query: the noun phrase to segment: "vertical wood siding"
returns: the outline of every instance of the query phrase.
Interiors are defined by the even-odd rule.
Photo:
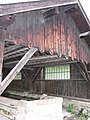
[[[34,88],[34,92],[38,93],[42,93],[51,94],[58,95],[69,96],[73,97],[86,98],[90,98],[90,96],[88,92],[90,91],[90,89],[89,91],[90,85],[88,85],[88,83],[84,80],[52,80],[54,81],[50,80],[48,80],[44,81],[46,80],[42,81],[38,80],[39,81],[35,81]],[[43,81],[44,89],[43,91],[41,85],[41,84]]]
[[[89,49],[85,41],[81,41],[81,39],[79,39],[79,31],[77,27],[70,16],[69,15],[64,13],[62,9],[60,9],[59,12],[59,14],[53,16],[46,19],[43,15],[43,11],[42,10],[26,12],[24,13],[16,14],[16,20],[9,28],[8,26],[6,37],[7,39],[14,40],[15,44],[19,44],[18,45],[22,44],[27,46],[31,48],[32,47],[38,47],[41,52],[45,52],[46,51],[50,52],[50,54],[57,54],[61,57],[63,54],[66,58],[71,57],[73,61],[73,59],[75,59],[84,61],[88,62],[90,60]]]

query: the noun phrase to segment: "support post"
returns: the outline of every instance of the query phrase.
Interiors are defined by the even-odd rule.
[[[0,94],[1,95],[8,86],[16,76],[24,66],[26,64],[36,51],[38,51],[38,49],[37,48],[33,48],[29,50],[22,58],[11,71],[1,83]]]
[[[2,73],[3,61],[3,55],[4,47],[4,43],[2,42],[0,42],[0,88],[1,86],[2,77]]]
[[[1,27],[0,29],[0,89],[1,87],[2,75],[2,70],[3,64],[3,60],[4,48],[4,31]]]

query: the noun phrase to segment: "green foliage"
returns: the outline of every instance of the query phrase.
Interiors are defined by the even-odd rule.
[[[67,107],[67,111],[73,114],[75,113],[75,108],[74,104],[69,104]]]
[[[88,113],[86,114],[84,114],[83,111],[80,115],[78,120],[88,120]]]
[[[71,103],[69,105],[68,103],[67,110],[68,112],[72,114],[73,114],[76,119],[74,120],[88,120],[89,116],[88,115],[88,111],[83,109],[83,111],[80,111],[78,114],[78,110],[77,112],[75,105]]]

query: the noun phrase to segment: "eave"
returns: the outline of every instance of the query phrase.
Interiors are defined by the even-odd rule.
[[[79,1],[80,0],[66,0],[68,1],[64,0],[44,0],[46,1],[42,0],[42,1],[40,0],[39,1],[27,2],[18,3],[6,4],[1,4],[0,7],[0,16],[6,16],[4,15],[14,14],[31,11],[36,10],[44,9],[52,7],[58,7],[70,5],[77,5],[78,7],[79,8],[75,11],[78,13],[78,15],[75,14],[75,12],[74,13],[70,11],[68,11],[71,16],[73,19],[76,25],[79,29],[81,33],[86,32],[90,30],[90,22],[82,6]]]

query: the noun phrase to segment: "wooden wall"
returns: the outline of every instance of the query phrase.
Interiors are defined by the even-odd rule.
[[[36,78],[35,78],[35,74],[37,74],[37,72],[39,68],[34,68],[36,69],[27,70],[23,69],[25,70],[21,70],[22,78],[21,80],[19,79],[16,80],[16,79],[12,81],[12,83],[8,86],[7,90],[21,91],[27,91],[32,92],[33,88],[33,83],[31,82],[35,79],[34,78],[37,79],[40,79],[40,73],[37,77],[36,75]],[[3,70],[3,78],[5,78],[8,73],[9,73],[11,69],[6,68],[4,69]]]
[[[57,54],[61,57],[63,54],[66,58],[71,57],[73,61],[73,59],[75,59],[84,61],[88,62],[90,60],[89,49],[85,41],[84,40],[82,41],[79,37],[80,32],[78,27],[77,26],[74,22],[74,21],[69,14],[65,13],[64,12],[64,7],[58,9],[58,14],[51,15],[50,11],[47,9],[40,10],[27,12],[18,14],[16,14],[15,22],[6,30],[6,39],[12,40],[16,43],[15,44],[19,45],[21,44],[29,47],[30,48],[34,47],[38,47],[41,53],[42,52],[48,51],[51,54]],[[45,17],[45,12],[48,11],[47,13],[48,13],[47,17]]]
[[[77,68],[74,64],[71,64],[71,77],[70,75],[71,79],[69,80],[41,80],[41,75],[39,72],[36,78],[35,78],[35,74],[36,75],[38,70],[40,69],[38,68],[37,68],[30,70],[25,70],[21,73],[23,73],[22,80],[15,80],[11,83],[7,89],[8,90],[22,91],[26,91],[32,93],[32,92],[37,93],[42,93],[51,94],[58,95],[69,96],[73,97],[86,98],[90,98],[90,83],[83,79],[83,77],[82,77]],[[5,70],[4,73],[4,77],[5,75],[5,71],[9,71],[8,72],[11,70]],[[74,73],[78,73],[80,74],[75,75]],[[34,77],[35,79],[35,80],[34,81]],[[6,73],[7,75],[7,72]]]
[[[39,81],[35,81],[34,87],[34,91],[37,93],[42,93],[51,94],[58,95],[69,96],[73,97],[86,98],[90,98],[90,93],[89,95],[90,88],[90,84],[89,84],[84,80],[47,80],[41,81],[43,80],[37,80]],[[41,87],[44,86],[44,88]]]

